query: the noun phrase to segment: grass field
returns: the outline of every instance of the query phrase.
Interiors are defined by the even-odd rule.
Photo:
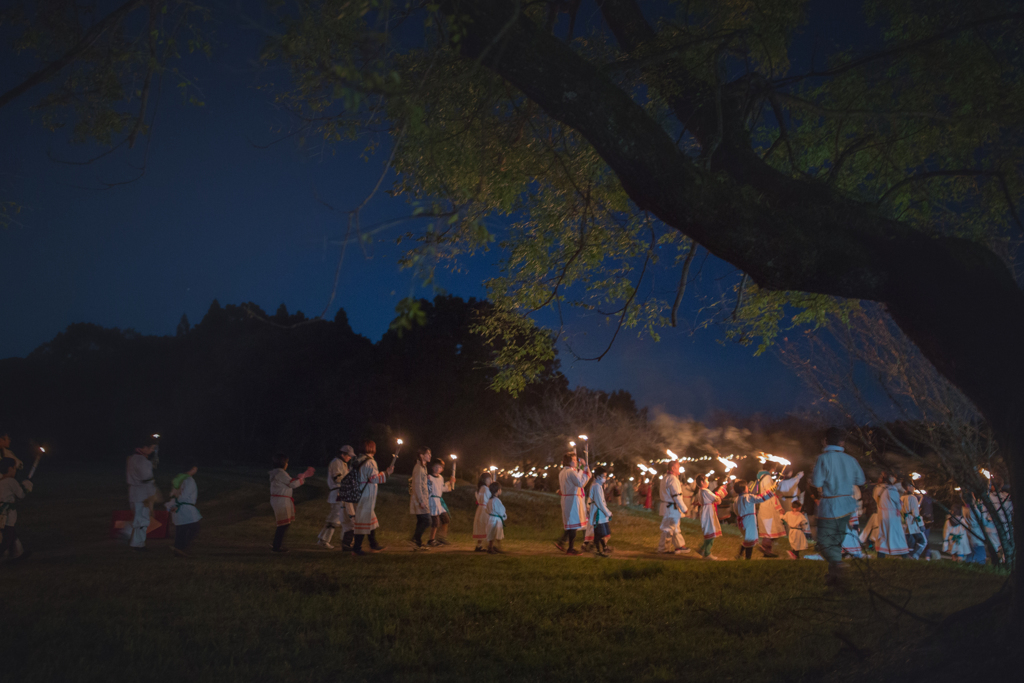
[[[614,557],[563,556],[550,543],[561,532],[557,497],[553,494],[507,491],[507,557],[472,553],[473,487],[466,483],[447,496],[454,518],[450,548],[412,554],[404,543],[412,528],[406,481],[398,478],[383,487],[377,508],[386,552],[359,558],[313,546],[326,511],[325,484],[312,482],[296,492],[297,520],[290,529],[286,556],[268,552],[274,527],[264,470],[202,469],[197,477],[203,525],[191,559],[173,558],[169,540],[151,541],[147,553],[132,553],[124,543],[106,539],[112,509],[127,507],[122,471],[61,472],[55,468],[36,475],[36,492],[20,507],[19,532],[35,554],[25,562],[0,565],[4,637],[0,642],[0,679],[14,681],[297,681],[628,680],[819,680],[874,670],[894,676],[904,667],[919,667],[902,655],[928,638],[936,621],[995,594],[1006,578],[998,573],[939,562],[872,561],[852,567],[854,589],[834,594],[823,588],[824,563],[811,561],[710,562],[683,556],[652,555],[658,536],[657,519],[649,512],[618,509],[612,521]],[[728,526],[714,553],[731,559],[740,545],[736,529]],[[701,534],[693,522],[684,522],[684,534],[695,547]],[[161,471],[158,481],[166,492],[172,471]]]

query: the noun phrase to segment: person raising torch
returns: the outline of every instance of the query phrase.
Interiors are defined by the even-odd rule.
[[[574,547],[577,531],[585,527],[586,523],[585,486],[591,476],[585,462],[582,469],[578,469],[578,460],[575,450],[566,453],[563,457],[562,469],[559,475],[559,491],[561,500],[564,534],[555,544],[558,549],[569,555],[580,555],[581,551]]]
[[[680,522],[682,515],[686,513],[688,508],[683,501],[682,487],[678,477],[680,469],[680,464],[677,460],[669,463],[666,473],[660,483],[660,501],[659,506],[662,517],[658,549],[658,553],[675,554],[682,554],[690,552],[680,529]]]

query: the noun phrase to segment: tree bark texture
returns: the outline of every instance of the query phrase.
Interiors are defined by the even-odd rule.
[[[920,348],[929,360],[973,401],[992,426],[1009,465],[1015,493],[1024,490],[1024,351],[1024,296],[1006,265],[988,248],[971,240],[931,235],[879,214],[873,207],[847,198],[821,182],[793,178],[769,166],[755,153],[735,102],[740,91],[757,85],[749,81],[728,84],[719,93],[691,78],[679,60],[660,63],[651,81],[670,79],[675,86],[669,104],[709,154],[705,169],[678,149],[671,136],[608,76],[520,13],[521,4],[510,0],[450,0],[449,10],[470,16],[468,32],[461,42],[462,53],[504,77],[553,118],[577,130],[599,153],[617,175],[633,202],[748,274],[764,289],[803,291],[883,302],[904,333]],[[624,52],[632,53],[655,35],[633,0],[602,0],[601,11]],[[1024,518],[1018,504],[1014,519],[1017,548],[1024,544]],[[1024,615],[1020,591],[1015,591],[1018,620]]]

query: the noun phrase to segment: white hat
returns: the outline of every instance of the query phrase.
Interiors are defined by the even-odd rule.
[[[353,448],[349,445],[345,445],[341,447],[340,452],[348,455],[353,458],[355,454]]]

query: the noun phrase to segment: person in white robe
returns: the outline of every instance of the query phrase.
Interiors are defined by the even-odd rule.
[[[476,542],[475,552],[481,552],[485,551],[483,543],[487,538],[488,523],[489,519],[487,509],[487,504],[491,497],[490,484],[493,482],[489,473],[482,473],[478,480],[477,489],[475,496],[476,507],[474,516],[473,537]]]
[[[944,525],[942,552],[952,556],[957,560],[964,561],[971,554],[971,546],[968,536],[968,524],[966,520],[967,512],[962,504],[952,507]]]
[[[306,479],[314,474],[314,468],[310,467],[297,477],[291,477],[287,472],[289,458],[281,452],[274,456],[273,461],[275,468],[269,471],[270,487],[270,503],[275,515],[276,526],[275,535],[271,545],[271,551],[278,553],[284,553],[289,551],[282,546],[290,524],[295,520],[295,510],[293,494],[293,490],[303,485]]]
[[[799,489],[799,483],[804,476],[804,472],[802,471],[790,477],[779,482],[777,488],[777,496],[782,507],[783,513],[790,511],[793,502],[799,500],[801,496]]]
[[[342,529],[342,539],[341,546],[342,550],[351,550],[354,536],[354,526],[355,504],[343,502],[339,497],[339,489],[341,481],[349,474],[349,463],[354,456],[354,450],[349,444],[341,447],[338,455],[329,463],[327,476],[328,490],[328,501],[330,508],[323,527],[318,535],[317,545],[329,549],[334,547],[331,542],[336,529]]]
[[[700,554],[702,558],[713,560],[722,559],[711,554],[714,539],[723,535],[717,513],[717,508],[727,494],[727,488],[723,485],[719,484],[713,492],[709,486],[709,481],[705,475],[700,475],[695,478],[696,501],[699,506],[699,516],[704,536],[704,540],[700,550]]]
[[[842,544],[842,553],[858,559],[863,559],[864,555],[859,536],[859,518],[856,512],[850,518],[846,534],[843,539]]]
[[[1000,545],[994,523],[983,506],[971,492],[964,492],[963,498],[966,510],[969,514],[968,520],[968,538],[972,550],[966,561],[978,564],[985,564],[987,560],[987,553],[986,542],[992,543],[994,552],[998,552]]]
[[[409,482],[410,505],[409,512],[416,517],[416,524],[413,535],[409,541],[414,551],[425,550],[429,547],[424,544],[422,539],[424,532],[431,526],[430,503],[430,496],[428,484],[429,472],[429,467],[432,457],[431,449],[422,446],[418,451],[416,460]]]
[[[447,537],[449,525],[451,520],[448,508],[443,498],[443,494],[454,490],[456,479],[454,475],[446,482],[441,475],[446,464],[440,459],[431,462],[431,472],[427,479],[431,520],[431,534],[427,546],[450,545]]]
[[[126,461],[126,478],[129,489],[129,501],[134,514],[130,532],[130,546],[137,551],[145,549],[146,536],[150,523],[152,507],[157,497],[154,470],[158,461],[158,447],[156,437],[148,436],[141,440],[141,444]]]
[[[910,558],[916,560],[920,558],[927,546],[924,524],[920,511],[920,504],[911,479],[907,478],[903,482],[903,488],[905,492],[901,497],[901,510],[908,543],[911,547]]]
[[[904,492],[901,486],[893,475],[887,475],[885,481],[881,486],[878,496],[879,532],[876,547],[878,558],[906,555],[910,553],[903,527],[902,502],[901,498]]]
[[[486,537],[488,542],[487,553],[492,554],[499,554],[504,553],[500,543],[504,538],[504,527],[507,520],[507,514],[504,506],[500,498],[502,491],[500,483],[494,482],[487,486],[490,496],[485,506],[485,511],[487,516]]]
[[[807,536],[810,528],[809,521],[802,511],[802,505],[797,501],[793,501],[790,510],[784,514],[782,519],[788,530],[788,539],[790,546],[788,553],[791,559],[799,559],[799,553],[808,548]]]
[[[659,485],[659,512],[662,516],[657,552],[671,554],[684,554],[689,552],[683,535],[680,528],[680,522],[683,515],[689,510],[684,500],[683,488],[679,478],[681,464],[677,461],[670,463]]]
[[[577,531],[584,528],[586,524],[585,486],[591,475],[584,462],[581,466],[574,451],[566,453],[563,457],[563,466],[559,474],[559,490],[563,522],[564,534],[555,544],[558,549],[570,555],[580,555],[581,551],[574,547]]]
[[[379,487],[394,470],[394,460],[385,472],[379,472],[375,458],[376,446],[374,441],[368,440],[363,443],[363,450],[358,461],[358,480],[362,493],[356,507],[354,525],[355,538],[352,551],[354,556],[362,556],[367,554],[362,549],[363,539],[368,536],[371,551],[378,552],[384,550],[385,546],[380,545],[376,537],[376,530],[379,526],[378,520],[375,514],[375,506]]]
[[[760,542],[757,548],[767,557],[778,557],[773,548],[774,539],[785,536],[786,532],[782,522],[782,506],[777,497],[773,496],[767,502],[757,505],[757,521],[759,538]],[[758,472],[756,481],[751,492],[756,496],[761,496],[775,490],[775,483],[769,471],[762,470]]]
[[[19,542],[16,525],[18,518],[18,501],[24,499],[26,494],[33,491],[33,482],[27,478],[20,483],[15,479],[18,469],[16,459],[5,457],[0,460],[0,531],[3,535],[0,539],[0,559],[7,553],[12,561],[21,561],[27,559],[32,551],[25,551]]]
[[[606,500],[604,487],[607,477],[607,470],[603,467],[598,467],[594,472],[594,482],[590,489],[589,498],[591,504],[588,518],[594,531],[593,541],[598,555],[604,557],[608,556],[612,550],[607,544],[611,534],[610,521],[612,514]]]
[[[739,528],[743,531],[744,536],[737,559],[744,558],[749,561],[752,557],[752,551],[757,542],[759,535],[759,528],[756,516],[756,512],[758,504],[765,504],[775,493],[774,489],[759,495],[747,492],[747,482],[742,480],[735,480],[733,487],[736,496],[735,511]]]
[[[194,465],[185,472],[175,476],[172,482],[172,490],[168,501],[165,505],[166,509],[171,512],[172,520],[175,526],[175,538],[173,551],[177,557],[188,557],[188,550],[198,534],[202,517],[196,506],[198,497],[198,488],[194,478],[199,468]]]

